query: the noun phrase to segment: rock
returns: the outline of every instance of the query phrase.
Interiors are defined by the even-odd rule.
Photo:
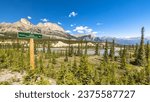
[[[25,18],[21,18],[20,22],[24,24],[29,25],[29,26],[33,24],[26,19]]]
[[[66,31],[61,27],[58,25],[54,23],[47,22],[45,23],[41,23],[37,24],[37,27],[42,28],[40,29],[44,28],[46,30],[56,30],[64,32]]]

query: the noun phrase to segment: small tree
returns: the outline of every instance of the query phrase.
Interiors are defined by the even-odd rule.
[[[96,55],[100,54],[98,53],[99,47],[98,42],[95,46],[95,55]]]
[[[41,74],[45,73],[44,72],[44,69],[43,60],[41,56],[39,58],[39,71],[37,71]]]
[[[123,53],[121,59],[121,69],[125,69],[126,71],[126,47],[124,45]]]
[[[80,44],[78,42],[78,46],[77,55],[80,56],[81,55],[80,50]]]
[[[87,43],[86,41],[85,48],[85,53],[83,54],[87,55]]]
[[[114,61],[115,51],[115,41],[113,39],[112,45],[110,51],[110,57],[112,61]]]
[[[73,46],[70,46],[69,57],[72,57],[74,53],[74,49]]]
[[[147,41],[146,50],[146,59],[147,63],[148,63],[150,55],[150,54],[149,41],[148,43]]]
[[[62,64],[60,69],[57,74],[57,84],[59,85],[63,85],[64,83],[64,76],[66,72],[66,68],[64,64]]]
[[[67,62],[68,62],[68,52],[66,47],[66,50],[65,57],[64,61]]]
[[[55,56],[52,56],[52,64],[56,64],[56,60]]]
[[[48,41],[48,45],[47,52],[49,54],[51,54],[51,47],[50,49],[51,45],[50,47],[50,41]]]
[[[76,57],[74,57],[74,62],[72,68],[72,70],[71,70],[75,76],[76,76],[78,69],[76,59]]]
[[[92,81],[94,74],[95,73],[91,71],[93,71],[92,68],[88,62],[87,56],[82,56],[80,60],[80,63],[78,72],[78,76],[77,77],[80,82],[84,85],[94,84],[93,83],[93,79]]]
[[[104,58],[104,60],[107,64],[108,60],[108,44],[107,39],[105,45]]]
[[[43,53],[45,53],[45,40],[43,43]]]
[[[83,55],[83,41],[81,41],[81,48],[80,55]]]
[[[139,48],[137,43],[135,47],[134,57],[137,58],[138,54],[138,50]]]

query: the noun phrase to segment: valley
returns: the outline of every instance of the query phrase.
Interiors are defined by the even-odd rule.
[[[35,70],[31,69],[30,63],[29,44],[29,39],[19,39],[17,40],[13,38],[9,39],[1,38],[0,49],[0,84],[9,85],[18,85],[16,84],[27,85],[136,85],[141,85],[146,84],[144,85],[150,84],[150,63],[149,65],[150,59],[150,53],[149,42],[145,45],[143,42],[143,34],[141,38],[142,45],[123,45],[115,44],[115,39],[111,42],[95,42],[79,41],[69,40],[65,40],[61,41],[52,39],[47,40],[41,39],[43,40],[35,40],[35,45],[34,49],[35,57],[34,55],[35,61]],[[145,53],[140,53],[141,49]],[[8,43],[9,40],[12,43]]]
[[[111,38],[101,38],[95,37],[91,35],[83,35],[77,36],[66,33],[64,29],[60,26],[56,24],[48,22],[44,23],[40,23],[36,25],[33,24],[27,20],[22,18],[21,20],[14,23],[1,23],[0,26],[0,84],[5,85],[67,85],[136,85],[146,85],[150,84],[150,46],[148,38],[144,38],[144,27],[142,27],[141,32],[141,38],[136,38],[136,43],[130,39],[132,43],[131,44],[121,38],[120,42],[121,41],[126,43],[120,43],[119,39]],[[39,39],[34,39],[34,53],[33,58],[35,69],[31,68],[30,55],[31,55],[30,48],[31,44],[29,38],[18,38],[18,32],[36,34],[43,36]]]

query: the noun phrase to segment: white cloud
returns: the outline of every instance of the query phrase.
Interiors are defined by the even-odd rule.
[[[76,27],[73,31],[75,31],[79,33],[83,33],[87,34],[88,33],[92,33],[93,30],[89,28],[86,26],[80,26]]]
[[[42,19],[41,20],[41,21],[46,22],[50,21],[49,20],[45,18],[44,18]]]
[[[60,25],[62,25],[62,23],[60,22],[56,22]]]
[[[76,25],[77,24],[71,24],[70,26],[72,27]]]
[[[91,36],[92,35],[93,36],[97,36],[95,35],[99,32],[92,32]]]
[[[73,13],[72,11],[69,15],[69,17],[74,17],[78,15],[78,13],[77,13],[73,11]]]
[[[80,30],[76,32],[83,34],[84,32],[85,31]]]
[[[103,23],[98,23],[100,22],[96,23],[97,26],[103,25]]]
[[[71,31],[69,30],[64,31],[67,33],[71,33]]]
[[[86,26],[79,26],[77,27],[73,30],[73,31],[83,34],[90,34],[94,36],[99,32],[93,31],[94,30]]]
[[[28,19],[32,19],[32,17],[31,16],[27,16]]]
[[[99,32],[92,32],[92,34],[97,34]]]

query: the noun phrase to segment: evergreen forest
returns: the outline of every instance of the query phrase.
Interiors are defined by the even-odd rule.
[[[82,40],[78,41],[66,40],[62,41],[68,44],[68,46],[63,48],[63,50],[54,50],[52,45],[58,42],[58,40],[50,39],[52,38],[39,40],[35,39],[34,41],[35,65],[35,70],[31,69],[30,62],[30,58],[29,39],[5,38],[1,37],[0,40],[0,78],[5,76],[6,77],[10,76],[9,74],[13,75],[13,77],[6,80],[0,80],[0,84],[3,85],[21,84],[28,85],[69,85],[150,85],[150,46],[149,42],[144,42],[144,27],[142,27],[141,32],[141,40],[138,44],[134,45],[122,45],[115,43],[115,39],[110,42],[107,41],[103,42],[90,42],[95,46],[88,46],[89,41]],[[95,54],[88,54],[88,50],[93,50]],[[77,44],[77,46],[73,46],[73,44]],[[20,76],[22,77],[18,77],[18,73]],[[9,41],[10,43],[6,43]],[[103,51],[103,53],[100,52]],[[5,75],[8,74],[8,76]]]

